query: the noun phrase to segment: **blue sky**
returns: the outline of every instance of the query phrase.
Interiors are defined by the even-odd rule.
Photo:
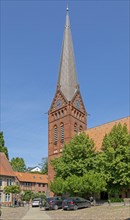
[[[41,158],[47,156],[48,152],[48,117],[47,113],[55,93],[59,67],[66,12],[66,1],[49,1],[30,1],[20,1],[2,0],[1,3],[1,129],[4,133],[5,144],[8,148],[10,159],[17,156],[23,157],[27,166],[34,166],[41,162]],[[105,1],[77,1],[71,0],[69,3],[69,12],[72,34],[75,56],[78,79],[83,100],[87,111],[90,115],[88,118],[88,128],[93,127],[130,115],[129,108],[129,11],[129,1],[125,0],[119,1],[103,0]]]

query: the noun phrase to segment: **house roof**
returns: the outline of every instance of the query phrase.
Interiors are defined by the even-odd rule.
[[[106,134],[110,132],[114,125],[119,125],[117,124],[121,123],[121,125],[127,124],[126,125],[130,134],[130,116],[127,117],[123,118],[107,123],[93,128],[91,128],[86,130],[85,133],[94,141],[96,150],[101,150],[102,142],[105,135]]]
[[[29,173],[25,172],[26,173],[20,172],[15,172],[15,174],[20,182],[26,182],[41,183],[48,183],[48,175],[42,174]]]
[[[34,166],[36,167],[28,167],[28,170],[31,171],[36,169],[40,170],[42,169],[38,166]]]
[[[3,152],[0,152],[0,175],[6,176],[10,176],[14,177],[15,175],[15,174],[6,156]]]

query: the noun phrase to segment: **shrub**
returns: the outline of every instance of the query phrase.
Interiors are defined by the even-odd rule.
[[[110,200],[112,203],[117,202],[123,202],[123,198],[111,198]]]

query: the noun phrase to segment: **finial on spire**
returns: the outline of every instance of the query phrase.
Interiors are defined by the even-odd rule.
[[[68,0],[67,1],[67,6],[66,11],[68,12],[69,11],[68,4]]]

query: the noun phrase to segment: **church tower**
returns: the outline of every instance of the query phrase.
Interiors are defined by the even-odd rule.
[[[67,9],[65,27],[63,41],[61,58],[60,63],[59,74],[57,84],[56,92],[54,97],[50,108],[48,114],[48,179],[49,181],[53,180],[54,176],[54,172],[51,166],[50,162],[53,158],[58,157],[61,155],[63,147],[64,147],[64,143],[68,143],[75,134],[87,129],[86,128],[86,123],[87,115],[82,98],[80,92],[79,86],[77,80],[75,63],[73,47],[71,34],[70,23],[69,19],[68,6]]]

